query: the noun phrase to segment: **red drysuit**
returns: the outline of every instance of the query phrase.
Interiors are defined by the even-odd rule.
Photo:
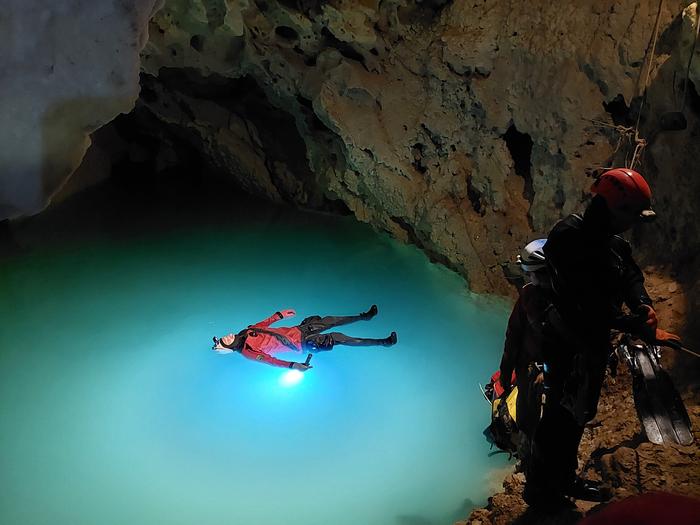
[[[241,352],[246,358],[266,363],[275,366],[289,368],[292,362],[275,358],[272,354],[291,351],[301,352],[301,331],[298,326],[270,328],[271,324],[285,317],[283,313],[277,312],[268,318],[253,325],[249,326],[243,348]],[[289,341],[289,345],[284,344],[284,340]],[[287,318],[294,315],[286,315]]]

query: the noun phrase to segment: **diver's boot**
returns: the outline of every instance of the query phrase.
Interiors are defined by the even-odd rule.
[[[545,513],[556,513],[562,510],[574,507],[574,504],[562,494],[556,491],[546,490],[544,488],[535,486],[526,482],[523,494],[523,499],[528,506],[533,509]]]
[[[368,320],[372,318],[377,315],[378,311],[378,309],[376,305],[372,305],[367,312],[360,314],[360,317],[364,320]]]
[[[392,346],[397,343],[397,336],[396,332],[392,332],[389,337],[383,339],[381,344],[384,346]]]
[[[565,494],[575,499],[593,502],[603,502],[609,500],[611,496],[610,492],[597,481],[587,480],[577,476],[573,483],[565,490]]]

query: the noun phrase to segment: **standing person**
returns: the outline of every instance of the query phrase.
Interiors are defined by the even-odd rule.
[[[518,452],[523,467],[526,468],[529,460],[531,442],[540,416],[541,404],[541,387],[542,377],[537,365],[542,363],[542,328],[546,310],[551,303],[550,292],[551,288],[549,274],[543,250],[546,239],[538,239],[527,244],[518,257],[518,262],[528,282],[521,290],[508,321],[503,354],[500,365],[500,380],[506,397],[512,388],[511,377],[515,370],[515,385],[518,389],[516,405],[516,424],[520,434]]]
[[[598,486],[577,476],[577,452],[585,424],[595,416],[607,362],[611,349],[611,330],[620,316],[623,303],[640,318],[640,330],[653,339],[658,324],[651,300],[644,286],[644,276],[632,258],[631,247],[619,234],[630,229],[636,222],[652,220],[655,214],[650,208],[651,190],[642,176],[635,171],[627,169],[613,169],[602,174],[591,187],[594,196],[583,215],[571,215],[559,222],[549,234],[544,251],[552,279],[552,293],[553,307],[548,310],[543,349],[546,366],[545,381],[547,392],[542,418],[535,433],[530,464],[526,474],[525,501],[531,506],[558,506],[567,502],[564,496],[597,501],[605,498]]]
[[[278,359],[273,355],[282,352],[316,352],[332,350],[335,344],[354,346],[367,346],[374,345],[391,346],[397,342],[396,332],[392,332],[389,337],[380,339],[351,337],[339,332],[320,333],[331,328],[361,320],[369,320],[378,313],[377,305],[372,305],[368,311],[354,316],[312,316],[304,319],[299,325],[291,327],[270,327],[276,321],[296,315],[295,311],[290,309],[277,312],[268,318],[253,325],[235,334],[231,333],[220,338],[213,337],[214,344],[213,349],[222,354],[240,352],[244,357],[274,366],[294,369],[305,371],[312,367],[308,364]]]

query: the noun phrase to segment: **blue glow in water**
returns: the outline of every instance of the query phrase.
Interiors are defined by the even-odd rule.
[[[102,524],[371,525],[448,524],[465,517],[473,504],[483,504],[491,489],[489,475],[506,464],[503,456],[491,457],[481,432],[488,422],[488,410],[478,388],[498,365],[507,310],[504,304],[471,296],[459,276],[429,262],[423,254],[349,220],[281,211],[239,218],[232,224],[183,228],[168,233],[121,236],[111,241],[81,240],[0,262],[0,524]],[[279,323],[289,325],[311,315],[348,315],[365,310],[375,302],[380,312],[374,319],[342,327],[348,335],[383,338],[396,329],[399,341],[394,347],[340,348],[314,356],[312,369],[302,374],[262,365],[235,354],[219,355],[211,350],[211,339],[254,323],[283,308],[296,308],[299,317]],[[303,355],[283,354],[279,357],[303,361]],[[291,373],[304,380],[292,385]]]
[[[304,373],[298,370],[290,370],[282,373],[279,381],[281,386],[286,387],[292,387],[296,385],[303,380]]]

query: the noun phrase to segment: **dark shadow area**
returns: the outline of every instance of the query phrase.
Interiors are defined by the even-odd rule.
[[[398,15],[400,23],[404,25],[429,25],[435,21],[446,7],[453,1],[451,0],[423,0],[413,3],[409,3],[398,8]]]
[[[622,94],[617,94],[616,96],[607,102],[603,102],[603,109],[609,114],[615,125],[629,126],[634,125],[634,120],[630,114],[630,108],[627,104]]]
[[[523,191],[523,196],[528,202],[532,203],[534,197],[534,193],[531,169],[532,166],[531,161],[533,142],[529,134],[519,132],[513,123],[503,136],[504,140],[513,160],[515,174],[523,178],[525,183]]]
[[[512,525],[575,525],[584,517],[583,514],[574,508],[567,509],[563,509],[556,511],[549,512],[539,511],[529,508],[512,522]]]
[[[391,218],[393,222],[403,230],[406,234],[409,242],[417,247],[426,254],[431,262],[440,264],[458,273],[459,273],[459,269],[445,256],[432,249],[426,242],[422,240],[419,234],[412,225],[410,225],[407,221],[400,217],[393,216]]]
[[[689,81],[687,85],[686,100],[686,108],[690,109],[694,114],[700,114],[700,95],[696,87],[693,83]],[[695,133],[692,135],[697,139],[697,134]]]
[[[173,135],[146,110],[142,109],[127,115],[122,115],[110,124],[124,143],[125,150],[114,157],[110,176],[107,180],[78,193],[34,216],[0,223],[0,258],[24,254],[48,245],[57,245],[69,248],[74,242],[93,241],[115,241],[152,236],[192,228],[212,228],[233,226],[242,214],[259,222],[278,221],[281,214],[298,213],[290,207],[274,204],[244,192],[232,182],[231,178],[208,163],[195,147]],[[176,156],[171,163],[163,163],[163,153]],[[318,222],[320,213],[309,212],[307,218]]]
[[[475,187],[473,183],[471,175],[467,179],[467,195],[473,209],[479,216],[483,217],[486,211],[485,206],[483,200],[483,196],[482,192]]]
[[[350,212],[344,203],[327,195],[318,175],[312,171],[307,143],[301,134],[311,135],[319,147],[316,158],[333,149],[336,136],[316,117],[311,101],[298,96],[299,105],[292,108],[277,107],[282,103],[271,101],[264,90],[251,77],[229,78],[214,74],[205,77],[193,69],[163,68],[157,77],[145,74],[141,77],[143,109],[151,112],[161,127],[170,127],[170,134],[177,135],[207,155],[219,156],[217,161],[228,169],[237,163],[237,151],[227,148],[213,154],[211,144],[206,142],[208,136],[216,137],[220,128],[234,125],[246,128],[252,150],[240,153],[241,158],[259,156],[280,196],[287,202],[307,208],[346,215]],[[169,123],[158,121],[161,113],[170,114],[174,104],[182,114],[180,123]],[[197,126],[205,131],[194,131]],[[246,173],[243,178],[254,176]],[[173,117],[164,117],[171,122]]]
[[[335,48],[340,52],[342,56],[350,60],[356,61],[365,66],[365,59],[363,55],[352,47],[349,43],[339,40],[330,30],[325,27],[321,28],[321,34],[324,38],[322,48],[329,47]]]
[[[145,74],[141,75],[142,97],[147,102],[154,102],[153,97],[157,97],[157,90],[152,87],[156,83],[161,83],[166,89],[179,92],[189,97],[204,100],[217,105],[252,123],[255,127],[267,157],[284,162],[295,176],[303,180],[310,180],[314,178],[308,164],[306,145],[298,130],[293,116],[289,113],[272,106],[265,93],[250,76],[233,79],[214,74],[204,77],[196,71],[188,68],[162,68],[157,78]],[[183,101],[179,107],[194,120],[195,116]]]
[[[318,12],[321,8],[324,3],[323,1],[315,0],[276,0],[278,4],[289,10],[297,11],[306,13],[310,11]],[[258,2],[258,6],[259,4],[262,2]]]
[[[297,41],[299,38],[297,31],[292,28],[288,26],[280,25],[275,28],[275,33],[280,37],[285,40],[292,41]]]

